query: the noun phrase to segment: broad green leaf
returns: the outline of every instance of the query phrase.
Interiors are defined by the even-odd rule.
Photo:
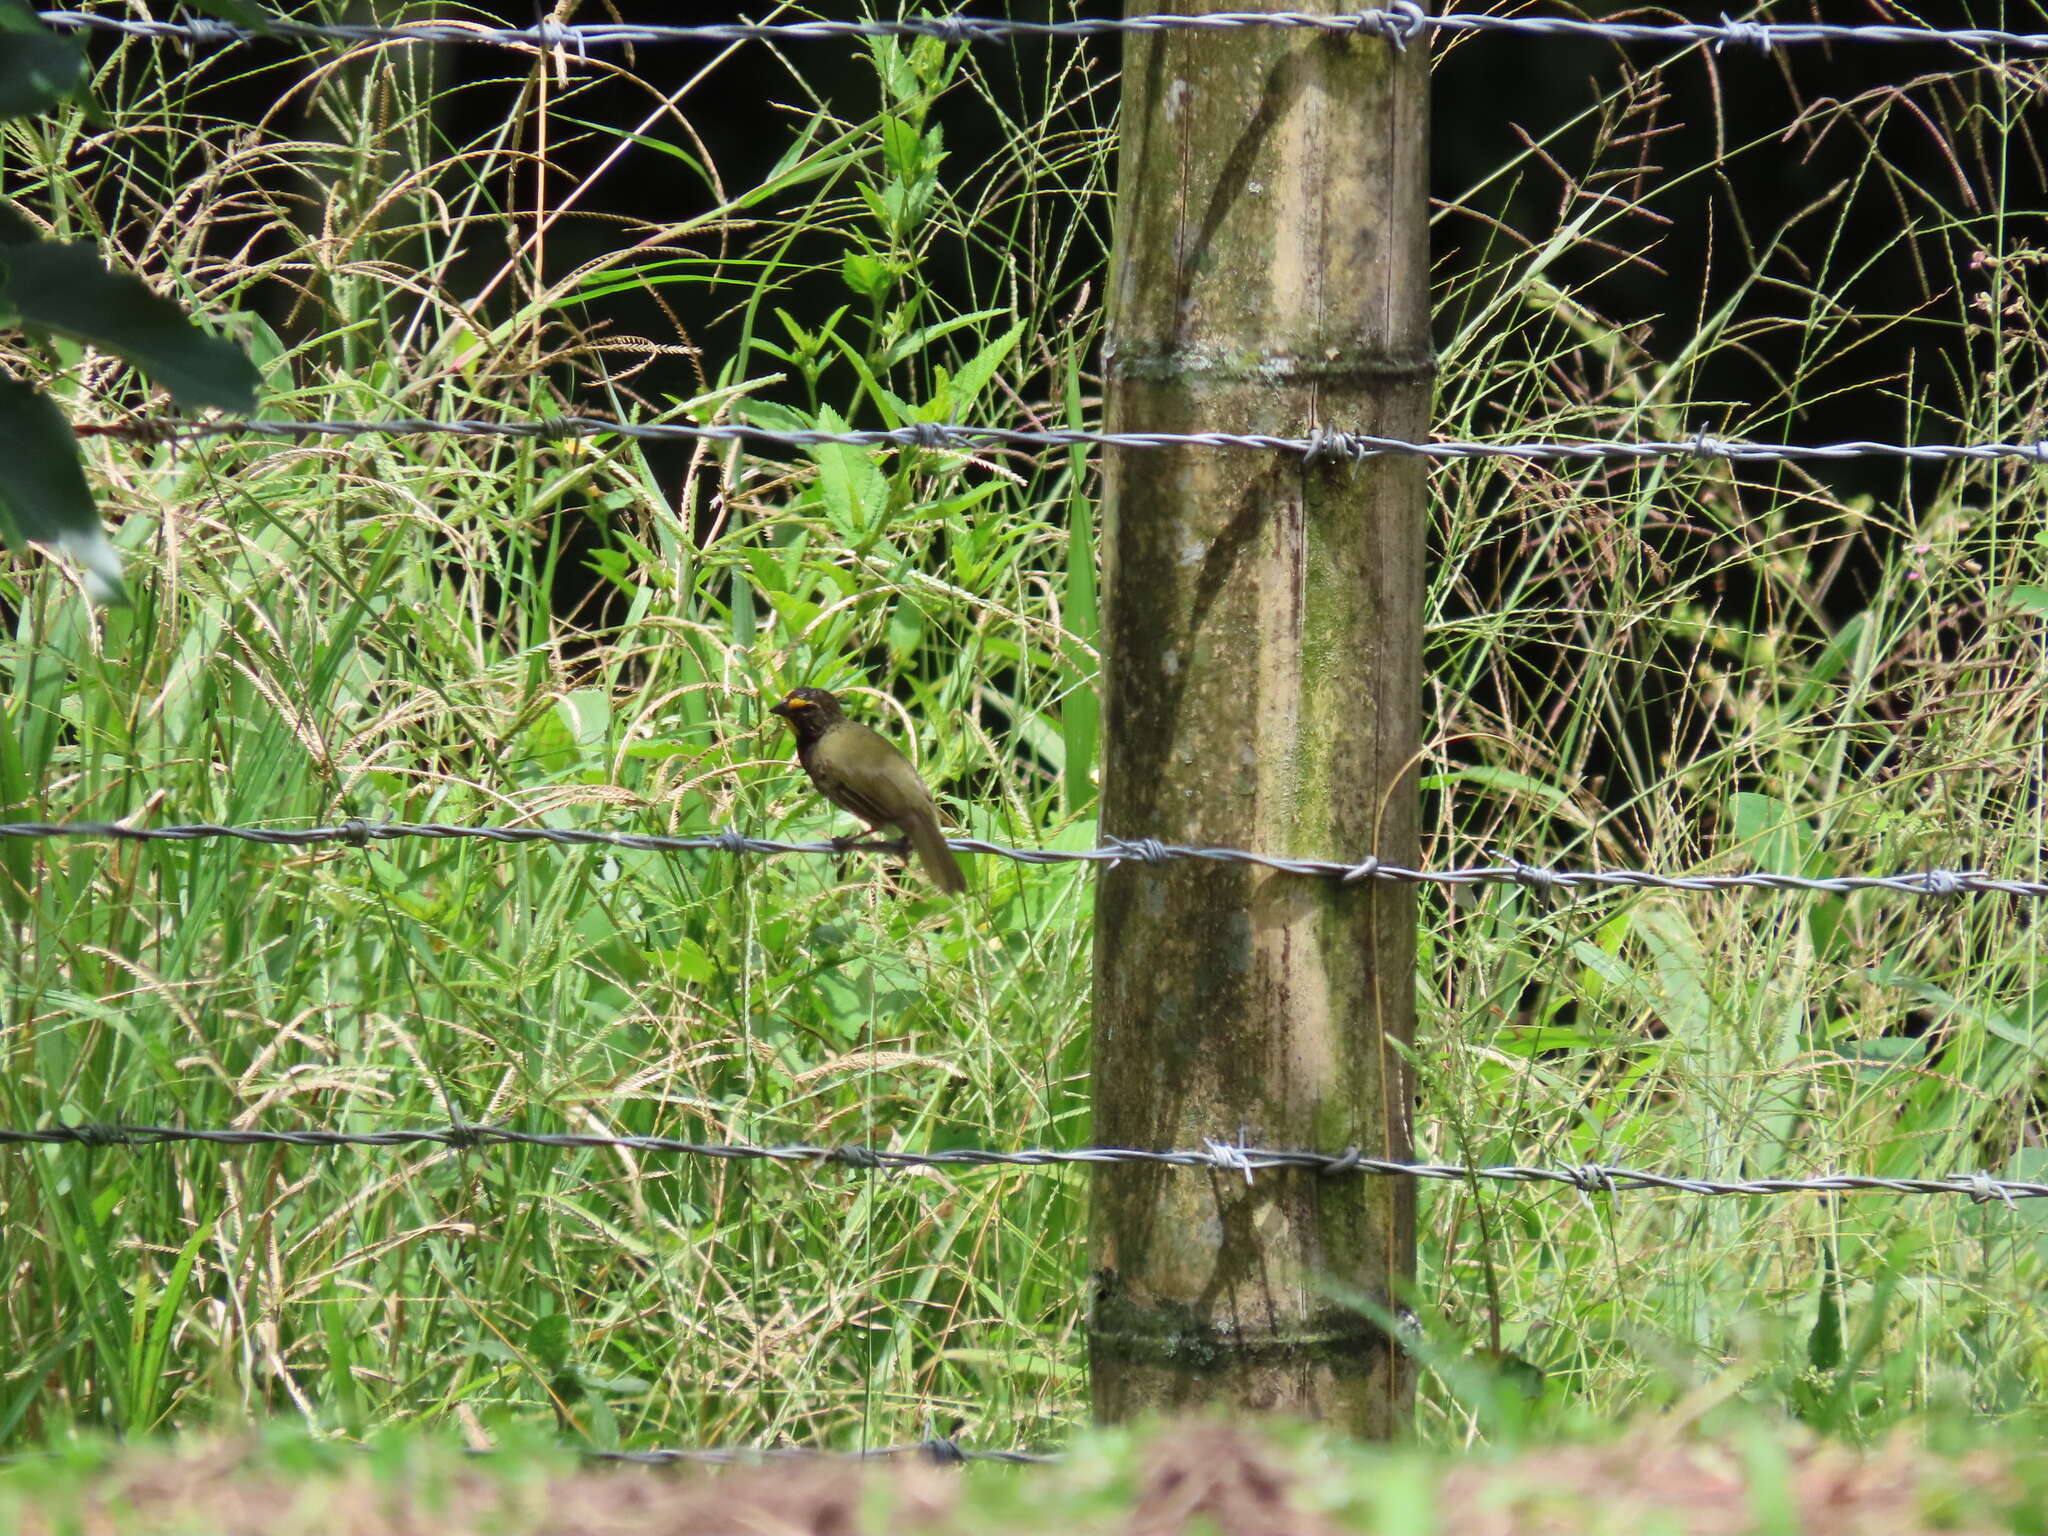
[[[562,727],[577,741],[586,747],[600,747],[606,742],[611,723],[608,696],[602,689],[576,689],[556,701],[554,711]]]
[[[880,124],[885,165],[898,180],[911,180],[924,173],[936,170],[945,157],[942,129],[937,124],[923,130],[915,123],[905,118],[887,118]]]
[[[904,402],[884,385],[869,357],[864,351],[834,331],[826,334],[823,339],[838,352],[857,377],[862,393],[878,407],[882,427],[892,429],[901,426],[906,418]],[[821,421],[831,410],[826,407],[820,411]],[[867,456],[869,449],[856,449],[860,453]],[[844,420],[836,430],[845,430]]]
[[[1860,613],[1850,617],[1836,632],[1813,663],[1787,706],[1788,715],[1803,716],[1818,709],[1826,688],[1855,658],[1864,641],[1869,625],[1869,615]]]
[[[912,331],[886,349],[881,358],[882,365],[890,367],[922,352],[934,342],[954,333],[978,325],[985,320],[1003,317],[1008,311],[997,308],[968,312]]]
[[[1429,791],[1473,787],[1510,799],[1523,798],[1541,803],[1550,814],[1579,826],[1587,826],[1586,816],[1574,803],[1570,789],[1515,770],[1484,765],[1474,766],[1424,778],[1421,786]]]
[[[1821,1284],[1815,1323],[1808,1337],[1808,1361],[1816,1371],[1834,1372],[1841,1366],[1843,1355],[1842,1310],[1842,1286],[1835,1242],[1830,1235],[1823,1233],[1821,1240]]]
[[[236,310],[224,313],[219,319],[224,332],[243,349],[262,375],[267,386],[277,390],[287,390],[293,385],[289,361],[291,350],[271,326],[259,315],[251,311]]]
[[[813,419],[791,408],[772,401],[751,399],[742,402],[735,413],[743,423],[772,431],[807,430],[816,425]]]
[[[1633,932],[1649,948],[1658,982],[1658,1012],[1668,1030],[1688,1049],[1710,1053],[1716,1039],[1717,1000],[1709,979],[1713,970],[1708,952],[1687,910],[1675,904],[1667,906],[1644,906],[1630,915]]]
[[[570,1361],[570,1320],[566,1314],[552,1313],[536,1319],[529,1329],[526,1344],[529,1353],[551,1374],[558,1374],[567,1369]]]
[[[76,33],[59,33],[46,27],[26,0],[0,0],[0,119],[24,116],[45,111],[71,98],[86,81],[88,65],[83,37]]]
[[[1628,965],[1596,944],[1581,941],[1573,944],[1571,952],[1586,970],[1580,984],[1589,995],[1596,995],[1600,987],[1608,987],[1627,995],[1636,991],[1637,975]]]
[[[905,666],[923,641],[925,626],[924,614],[914,601],[905,598],[898,601],[891,611],[887,627],[888,643],[892,664],[900,668]]]
[[[881,257],[848,251],[842,259],[841,276],[847,287],[860,296],[873,300],[879,299],[887,294],[895,279],[895,274],[890,264]]]
[[[2005,589],[2003,595],[2010,607],[2048,617],[2048,590],[2037,586],[2022,584]]]
[[[1737,845],[1753,851],[1752,856],[1760,868],[1778,872],[1804,873],[1811,858],[1814,840],[1812,829],[1776,797],[1745,791],[1730,796],[1730,813]]]
[[[894,101],[900,104],[914,101],[918,95],[920,84],[907,52],[896,38],[884,37],[872,40],[872,60],[877,73]]]
[[[15,548],[27,540],[50,546],[77,562],[84,570],[89,595],[97,602],[125,602],[119,559],[104,534],[78,455],[74,433],[57,405],[25,382],[0,379],[0,460],[10,467],[0,482],[0,533]]]
[[[889,496],[888,483],[868,450],[844,445],[824,444],[808,450],[820,469],[820,487],[827,515],[840,537],[854,545],[879,531],[887,515]],[[821,430],[836,433],[848,430],[845,421],[828,406],[819,411],[818,425]]]
[[[790,593],[770,591],[764,594],[779,623],[792,635],[805,634],[824,612],[820,605],[807,599]]]
[[[1025,327],[1021,322],[984,347],[977,355],[965,363],[950,381],[949,392],[953,420],[965,420],[1004,362],[1022,337]]]
[[[253,410],[262,376],[237,345],[199,330],[173,301],[154,293],[135,275],[109,270],[90,247],[49,241],[0,243],[0,260],[7,268],[6,286],[0,297],[24,327],[67,335],[119,355],[171,391],[181,405]]]
[[[136,1321],[148,1316],[147,1336],[134,1356],[135,1370],[131,1391],[138,1427],[154,1428],[161,1413],[163,1394],[172,1385],[165,1372],[174,1326],[180,1319],[185,1292],[201,1249],[212,1237],[214,1225],[211,1221],[200,1223],[183,1246],[152,1310],[143,1305],[143,1285],[137,1284]]]
[[[327,1348],[328,1410],[337,1424],[351,1434],[361,1433],[361,1395],[356,1382],[356,1352],[350,1302],[335,1296],[320,1303]]]

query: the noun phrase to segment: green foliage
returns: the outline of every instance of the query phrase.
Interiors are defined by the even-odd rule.
[[[85,445],[135,581],[134,607],[101,615],[14,563],[0,570],[0,801],[9,815],[320,824],[344,816],[809,836],[852,830],[806,789],[760,700],[798,681],[833,687],[914,753],[961,830],[1025,844],[1092,845],[1099,750],[1094,458],[919,451],[650,459],[636,443],[380,439]],[[1086,50],[1052,51],[1023,110],[968,49],[876,42],[867,92],[822,102],[792,73],[788,141],[752,181],[706,161],[686,95],[632,135],[595,127],[581,66],[546,76],[474,143],[441,142],[468,105],[405,53],[223,65],[125,41],[109,47],[104,133],[65,110],[8,124],[0,167],[24,217],[161,290],[228,305],[279,409],[309,417],[543,415],[602,400],[647,418],[787,427],[1093,423],[1110,83]],[[366,851],[0,843],[0,1122],[159,1120],[367,1129],[462,1119],[721,1140],[1025,1146],[1084,1142],[1091,884],[1081,871],[989,863],[959,904],[872,864],[404,841]],[[1034,1171],[891,1176],[598,1152],[40,1149],[2,1156],[0,1436],[18,1441],[282,1412],[351,1436],[453,1418],[627,1445],[912,1438],[961,1416],[982,1445],[1058,1440],[1083,1413],[1084,1182]],[[1686,462],[1611,472],[1489,459],[1434,469],[1426,858],[1694,869],[2033,868],[2048,839],[2039,792],[2048,580],[2037,467],[1958,463],[1885,496],[1844,497],[1797,472]],[[1628,1163],[1712,1175],[2044,1171],[2037,1124],[2048,996],[2028,913],[2003,902],[1624,893],[1559,902],[1498,888],[1424,906],[1418,1153],[1437,1160]],[[1861,1439],[1947,1412],[2019,1415],[2041,1395],[2046,1212],[1992,1202],[1665,1196],[1426,1184],[1416,1287],[1427,1441],[1538,1443],[1646,1408],[1720,1404]],[[1785,437],[1869,327],[1912,323],[1970,389],[1937,437],[2037,437],[2048,325],[1990,152],[1915,195],[1895,246],[1801,271],[1747,229],[1751,313],[1706,315],[1685,357],[1666,357],[1559,274],[1590,249],[1657,254],[1655,219],[1615,188],[1657,126],[1654,74],[1629,75],[1438,216],[1496,228],[1515,184],[1556,163],[1579,168],[1552,227],[1440,269],[1441,433],[1454,437],[1743,435]],[[614,225],[567,257],[569,185],[532,176],[539,142],[605,151],[702,193],[673,224]],[[2021,126],[2023,83],[1963,66],[1908,93],[1813,108],[1844,132],[1885,111]],[[1811,363],[1747,408],[1698,396],[1697,358],[1749,347],[1757,324],[1798,333]],[[660,396],[602,326],[620,294],[660,299],[702,374]],[[1857,321],[1837,296],[1874,260],[1948,273],[1949,307]],[[113,367],[56,332],[7,363],[66,403],[105,388]],[[52,463],[51,396],[0,393],[0,453]],[[231,79],[303,104],[293,137],[252,135],[211,93]],[[1370,1518],[1406,1530],[1429,1488],[1396,1470]],[[1784,149],[1730,142],[1714,177],[1771,174]],[[982,166],[957,152],[975,113],[1008,149]],[[1897,171],[1876,148],[1859,199],[1893,196]],[[122,146],[161,139],[192,151],[155,168]],[[1707,168],[1662,175],[1689,196]]]
[[[0,199],[0,327],[92,343],[132,363],[170,390],[180,405],[253,411],[260,377],[238,346],[198,330],[173,301],[158,295],[133,275],[108,271],[91,247],[43,239],[32,221]],[[30,541],[49,545],[77,558],[95,601],[125,601],[120,561],[101,528],[70,431],[60,410],[30,384],[0,378],[0,447],[20,469],[0,478],[0,540],[17,549]],[[78,91],[87,71],[82,40],[48,30],[24,0],[0,0],[0,120],[51,111]]]
[[[40,542],[71,552],[113,592],[119,589],[120,565],[99,527],[94,501],[77,453],[71,426],[55,403],[31,385],[14,379],[0,379],[0,455],[10,467],[4,490],[0,488],[0,538],[18,549],[24,541]]]
[[[261,375],[237,345],[199,332],[175,303],[156,294],[133,275],[108,271],[90,247],[38,239],[30,222],[0,203],[0,266],[6,274],[0,290],[0,313],[14,326],[38,335],[60,335],[98,346],[133,364],[167,389],[180,406],[253,410]]]
[[[2036,469],[1962,468],[1885,500],[1847,496],[1795,471],[1676,463],[1629,474],[1482,462],[1439,466],[1428,664],[1437,742],[1432,862],[1495,846],[1564,866],[1830,874],[1949,867],[2036,873],[2045,838],[2036,771],[2044,707],[2040,610],[2029,603],[2048,563]],[[1422,1127],[1432,1154],[1484,1163],[1537,1160],[1685,1170],[1705,1176],[2034,1170],[2044,1066],[2037,950],[2028,913],[2001,903],[1655,893],[1538,907],[1521,891],[1493,891],[1425,919]],[[1502,1347],[1544,1369],[1548,1398],[1597,1402],[1610,1416],[1699,1394],[1750,1394],[1835,1433],[1865,1438],[1937,1406],[2008,1412],[2039,1398],[2048,1342],[2029,1303],[2048,1256],[2029,1208],[1844,1196],[1830,1201],[1557,1196],[1437,1189],[1424,1196],[1421,1311],[1473,1348]],[[1799,440],[1822,373],[1878,335],[1909,328],[1929,361],[1997,352],[1954,417],[1908,405],[1909,435],[1972,440],[2036,433],[2048,315],[2018,277],[2041,259],[2000,232],[2017,207],[1999,153],[1969,154],[1882,251],[1832,244],[1833,266],[1797,269],[1772,231],[1747,228],[1740,301],[1700,317],[1682,358],[1653,355],[1643,328],[1604,316],[1551,279],[1573,249],[1660,260],[1656,201],[1771,173],[1779,142],[1729,143],[1713,168],[1678,164],[1611,200],[1600,176],[1632,177],[1629,143],[1661,126],[1655,71],[1627,70],[1612,94],[1443,210],[1444,225],[1489,228],[1521,181],[1568,154],[1579,175],[1548,233],[1465,271],[1447,263],[1440,432],[1446,436],[1681,437],[1703,419],[1731,437]],[[1905,174],[1887,159],[1887,113],[2019,123],[2020,103],[1992,75],[1974,69],[1823,112],[1827,124],[1869,109],[1870,179],[1807,214],[1833,222]],[[1693,397],[1697,360],[1796,334],[1806,363],[1744,406]],[[1859,313],[1838,295],[1873,261],[1947,273],[1945,298],[1910,316]],[[1448,1384],[1424,1389],[1437,1435],[1488,1427],[1473,1403]]]
[[[42,23],[27,0],[0,0],[0,120],[47,111],[76,96],[86,79],[88,63],[82,36],[54,32]]]
[[[1380,1536],[1472,1530],[1563,1530],[1606,1536],[1653,1532],[2005,1531],[2038,1533],[2048,1512],[2048,1462],[2035,1425],[1991,1429],[1953,1419],[1937,1428],[1938,1448],[1901,1443],[1868,1460],[1752,1410],[1720,1411],[1699,1420],[1592,1425],[1565,1441],[1509,1453],[1493,1448],[1362,1445],[1313,1426],[1268,1417],[1255,1425],[1211,1419],[1076,1431],[1062,1458],[1048,1465],[976,1464],[941,1478],[908,1457],[867,1467],[857,1505],[868,1526],[1024,1536],[1054,1528],[1086,1536],[1144,1529],[1292,1532],[1341,1531]],[[255,1536],[304,1530],[313,1511],[327,1524],[364,1519],[455,1536],[600,1525],[623,1536],[675,1531],[828,1526],[849,1507],[847,1467],[798,1459],[724,1471],[684,1468],[654,1479],[631,1469],[584,1467],[532,1432],[505,1431],[490,1454],[473,1455],[451,1435],[380,1433],[363,1450],[279,1426],[260,1439],[195,1436],[120,1444],[94,1436],[0,1467],[0,1517],[21,1530],[98,1530],[114,1536],[230,1526]]]
[[[297,823],[348,815],[822,835],[855,830],[807,789],[759,696],[817,681],[912,751],[964,832],[1091,846],[1092,764],[1066,756],[1065,700],[1093,685],[1093,603],[1068,604],[1065,518],[1088,497],[1085,464],[914,452],[699,461],[682,481],[629,442],[352,441],[313,447],[223,439],[183,445],[87,444],[135,578],[135,605],[108,615],[7,573],[12,630],[0,656],[0,800],[55,815],[163,813]],[[371,1126],[467,1119],[725,1140],[953,1145],[1081,1140],[1089,885],[1083,870],[983,869],[964,903],[859,856],[838,864],[407,842],[341,858],[245,858],[225,847],[76,848],[0,846],[8,1015],[0,1120],[137,1119]],[[1074,1287],[1085,1223],[1075,1176],[931,1177],[496,1151],[442,1157],[0,1158],[1,1256],[38,1276],[0,1306],[35,1376],[0,1391],[0,1427],[17,1439],[271,1409],[350,1434],[457,1414],[617,1444],[848,1438],[964,1416],[990,1441],[1058,1438],[1079,1400]],[[900,126],[947,89],[965,110],[995,111],[947,49],[883,51],[870,116],[809,115],[761,184],[715,186],[711,213],[546,282],[527,270],[502,310],[443,302],[447,265],[489,238],[505,166],[485,144],[419,163],[372,217],[353,214],[355,190],[418,152],[406,115],[364,105],[416,88],[395,54],[316,94],[325,204],[298,206],[303,142],[249,151],[241,123],[207,117],[203,58],[176,87],[211,170],[179,192],[223,234],[241,217],[352,230],[318,280],[233,265],[201,231],[146,254],[69,179],[30,171],[98,151],[57,151],[62,122],[16,125],[7,166],[27,214],[144,271],[161,259],[213,305],[317,289],[306,315],[246,333],[275,399],[305,416],[547,414],[567,409],[560,318],[625,286],[749,317],[701,391],[649,409],[671,419],[878,423],[1009,418],[1069,388],[1092,333],[1073,325],[1055,358],[1025,346],[1076,301],[1057,241],[1084,240],[1108,145],[1020,124],[1014,161],[948,187]],[[915,279],[933,248],[1002,219],[1021,232],[970,304],[950,307]],[[904,275],[836,319],[781,323],[840,282],[847,249]],[[161,53],[120,44],[103,92],[123,122],[146,121]],[[907,173],[927,180],[917,221],[869,203]],[[681,133],[645,158],[687,169]]]

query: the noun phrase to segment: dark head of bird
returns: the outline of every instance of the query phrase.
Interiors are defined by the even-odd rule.
[[[770,708],[769,713],[782,717],[788,721],[800,745],[816,741],[829,728],[843,719],[843,713],[836,697],[826,690],[805,686],[793,689],[782,701]]]

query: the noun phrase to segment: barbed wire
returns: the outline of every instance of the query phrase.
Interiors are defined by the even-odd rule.
[[[1354,1148],[1338,1153],[1270,1149],[1212,1140],[1199,1149],[1156,1150],[1122,1147],[1004,1150],[961,1147],[922,1152],[857,1145],[710,1143],[655,1136],[523,1131],[497,1126],[412,1127],[386,1131],[285,1130],[113,1124],[76,1124],[23,1129],[0,1128],[0,1145],[73,1145],[96,1148],[147,1147],[186,1143],[326,1149],[440,1146],[459,1151],[506,1144],[569,1150],[621,1150],[732,1162],[746,1161],[891,1172],[972,1168],[1152,1165],[1211,1170],[1242,1176],[1249,1183],[1263,1171],[1296,1170],[1327,1176],[1359,1175],[1439,1181],[1566,1185],[1586,1195],[1647,1190],[1714,1196],[1865,1192],[1966,1196],[1977,1202],[2048,1198],[2048,1183],[2002,1179],[1982,1171],[1923,1178],[1830,1173],[1800,1178],[1714,1179],[1592,1163],[1554,1166],[1422,1163],[1367,1157]]]
[[[1077,428],[1035,429],[920,423],[895,428],[846,430],[776,429],[747,424],[643,423],[574,414],[555,417],[505,420],[409,418],[350,420],[227,419],[199,421],[160,417],[77,425],[77,434],[169,443],[238,435],[295,440],[330,437],[432,435],[553,441],[612,435],[645,442],[733,443],[752,448],[800,449],[819,446],[967,451],[988,448],[1236,448],[1297,453],[1310,462],[1355,463],[1379,456],[1425,457],[1438,460],[1503,459],[1535,461],[1626,462],[1678,458],[1706,461],[1801,461],[1891,457],[1928,462],[2023,460],[2048,464],[2048,438],[2031,442],[1922,443],[1852,440],[1818,444],[1747,441],[1701,432],[1684,439],[1638,441],[1551,439],[1493,441],[1405,439],[1321,429],[1301,438],[1257,433],[1114,432]]]
[[[1129,16],[1040,21],[958,15],[892,19],[731,22],[680,25],[539,23],[520,28],[440,20],[401,24],[316,22],[279,18],[259,28],[198,16],[172,21],[64,9],[40,12],[42,22],[60,30],[96,31],[193,44],[233,45],[265,38],[328,42],[489,44],[586,55],[593,48],[660,44],[930,37],[955,45],[1020,38],[1082,38],[1102,35],[1275,29],[1374,34],[1403,47],[1434,33],[1482,33],[1599,40],[1621,43],[1707,44],[1769,52],[1781,47],[1822,43],[1953,46],[1962,49],[2048,50],[2048,34],[1979,28],[1743,21],[1724,16],[1717,22],[1629,23],[1562,17],[1427,12],[1407,0],[1339,16],[1291,12]]]
[[[812,1461],[864,1461],[917,1458],[942,1467],[973,1462],[990,1462],[1023,1465],[1055,1464],[1062,1459],[1056,1454],[1004,1449],[979,1449],[962,1446],[952,1437],[933,1437],[921,1441],[889,1446],[845,1450],[788,1446],[749,1448],[692,1448],[632,1450],[586,1450],[581,1453],[585,1461],[642,1466],[670,1466],[680,1464],[728,1466],[783,1460]]]
[[[936,1466],[956,1466],[977,1461],[1021,1465],[1053,1465],[1065,1460],[1061,1453],[967,1447],[954,1436],[934,1436],[914,1442],[862,1448],[841,1448],[792,1445],[626,1449],[607,1449],[567,1443],[563,1448],[584,1463],[656,1467],[683,1465],[730,1466],[785,1462],[860,1462],[917,1458]],[[33,1447],[0,1453],[0,1466],[46,1465],[59,1453],[49,1448]],[[481,1461],[516,1453],[499,1446],[470,1446],[463,1449],[464,1456]],[[371,1447],[359,1444],[353,1448],[367,1452]]]
[[[1699,892],[1754,890],[1830,894],[1877,890],[1938,899],[1979,893],[2048,898],[2048,880],[2003,878],[1983,871],[1938,868],[1881,874],[1811,876],[1767,871],[1682,875],[1627,869],[1568,870],[1527,863],[1496,850],[1497,863],[1427,871],[1369,857],[1359,861],[1271,856],[1237,848],[1177,845],[1149,838],[1109,838],[1104,845],[1085,849],[1024,848],[968,837],[947,838],[950,848],[1035,865],[1078,863],[1157,865],[1186,860],[1253,866],[1296,876],[1337,879],[1348,886],[1371,880],[1448,888],[1514,884],[1547,899],[1579,891],[1648,889]],[[410,838],[433,840],[479,839],[497,843],[611,847],[656,852],[710,851],[739,855],[841,855],[858,851],[900,852],[896,843],[858,840],[791,841],[750,837],[729,829],[706,835],[675,836],[573,828],[352,821],[297,829],[205,823],[147,827],[116,822],[0,823],[0,840],[77,838],[138,842],[236,840],[268,846],[305,847],[339,844],[357,847]]]

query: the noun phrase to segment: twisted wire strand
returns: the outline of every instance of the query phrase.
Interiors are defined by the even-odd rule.
[[[784,1460],[813,1461],[864,1461],[915,1458],[940,1466],[982,1462],[1028,1465],[1054,1464],[1062,1459],[1056,1454],[1009,1449],[981,1449],[962,1446],[951,1437],[934,1437],[916,1442],[855,1450],[842,1450],[789,1446],[722,1448],[669,1448],[638,1450],[588,1450],[581,1453],[586,1461],[639,1466],[671,1466],[681,1464],[725,1466]]]
[[[1870,889],[1935,899],[1977,894],[2048,898],[2048,880],[2004,878],[1983,871],[1945,869],[1815,876],[1763,871],[1677,875],[1630,869],[1563,870],[1532,864],[1498,853],[1494,864],[1431,870],[1409,868],[1370,857],[1361,861],[1273,856],[1237,848],[1184,846],[1151,839],[1110,838],[1103,846],[1074,850],[1016,847],[971,837],[947,838],[952,849],[1034,865],[1077,863],[1160,865],[1187,860],[1253,866],[1295,876],[1338,880],[1348,885],[1371,881],[1442,887],[1516,885],[1546,899],[1573,892],[1648,889],[1696,892],[1759,890],[1841,895]],[[856,848],[892,848],[893,844],[783,841],[745,836],[729,829],[707,835],[677,836],[574,828],[354,821],[296,829],[203,823],[149,827],[97,821],[0,823],[0,840],[101,839],[134,842],[182,842],[219,839],[298,849],[338,843],[359,848],[402,839],[479,839],[497,843],[611,847],[656,852],[710,851],[738,855],[841,855]]]
[[[1112,432],[1082,428],[1036,429],[921,423],[894,428],[846,430],[776,429],[744,424],[647,423],[576,414],[542,418],[498,420],[405,417],[374,420],[188,419],[156,416],[78,426],[79,435],[178,443],[227,436],[302,440],[334,437],[430,435],[548,441],[617,436],[638,441],[731,443],[753,448],[805,449],[822,445],[969,452],[979,449],[1104,447],[1137,449],[1232,448],[1295,453],[1311,463],[1350,464],[1381,456],[1423,457],[1435,460],[1499,459],[1546,462],[1643,462],[1670,458],[1734,462],[1818,461],[1889,457],[1926,462],[2022,460],[2048,465],[2048,442],[1904,443],[1862,439],[1816,444],[1752,442],[1700,432],[1686,439],[1632,441],[1571,439],[1421,441],[1320,429],[1303,438],[1256,433]]]
[[[1219,1171],[1252,1180],[1259,1171],[1282,1170],[1447,1181],[1567,1185],[1587,1195],[1652,1190],[1709,1196],[1861,1192],[1966,1196],[1976,1203],[2048,1197],[2048,1183],[2002,1179],[1978,1170],[1928,1178],[1826,1173],[1802,1178],[1714,1179],[1592,1163],[1560,1166],[1419,1163],[1367,1157],[1354,1148],[1338,1153],[1262,1148],[1212,1140],[1199,1149],[1152,1150],[1126,1147],[1009,1150],[958,1148],[922,1152],[857,1145],[707,1143],[655,1136],[523,1131],[497,1126],[419,1127],[363,1132],[110,1124],[0,1128],[0,1145],[75,1145],[97,1148],[158,1146],[185,1143],[313,1148],[438,1146],[464,1151],[505,1144],[566,1150],[620,1150],[694,1158],[899,1172],[969,1168],[1151,1165]]]
[[[44,24],[63,31],[95,31],[174,42],[228,46],[264,38],[341,43],[490,44],[587,55],[592,48],[670,44],[931,37],[954,45],[1022,38],[1082,38],[1102,35],[1278,29],[1337,33],[1364,32],[1403,46],[1434,33],[1467,33],[1744,48],[1765,52],[1807,44],[1945,45],[1967,50],[2048,51],[2048,35],[1982,27],[1942,28],[1912,25],[1744,21],[1640,23],[1523,15],[1431,14],[1405,0],[1340,16],[1290,12],[1128,16],[1039,21],[958,15],[890,19],[715,23],[679,25],[541,23],[523,28],[436,20],[406,24],[324,23],[278,18],[259,28],[206,18],[166,20],[65,9],[40,12]]]

